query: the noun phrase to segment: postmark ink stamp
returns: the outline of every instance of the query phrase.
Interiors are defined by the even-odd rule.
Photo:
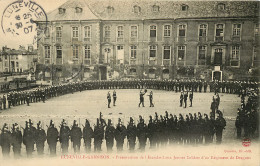
[[[32,39],[32,44],[35,44],[44,34],[46,30],[48,21],[47,20],[47,15],[42,7],[38,4],[31,0],[18,0],[8,5],[5,9],[2,15],[1,25],[3,32],[7,35],[11,35],[16,37],[22,39],[27,36],[30,36]],[[35,21],[38,21],[36,20],[40,20],[45,22],[44,26],[38,27]]]

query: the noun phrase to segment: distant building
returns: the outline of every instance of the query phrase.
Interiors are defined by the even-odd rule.
[[[38,42],[39,73],[44,75],[45,79],[55,78],[60,80],[78,75],[81,79],[99,79],[103,80],[114,78],[152,78],[163,79],[188,77],[202,79],[242,79],[247,74],[249,69],[259,65],[259,2],[255,1],[153,1],[115,1],[77,0],[70,0],[48,14],[48,26],[44,36]],[[46,24],[43,20],[38,20],[38,25],[42,27]]]
[[[7,46],[3,47],[1,52],[0,55],[0,72],[3,73],[13,73],[11,74],[17,73],[21,73],[19,74],[26,73],[34,73],[36,68],[37,58],[37,50],[35,50],[34,51],[33,46],[29,46],[27,50],[22,46],[17,50],[8,48],[6,47]]]

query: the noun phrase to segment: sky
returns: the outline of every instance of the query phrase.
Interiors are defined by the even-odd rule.
[[[3,46],[7,46],[7,47],[16,49],[19,48],[19,45],[23,45],[26,47],[33,44],[33,38],[36,34],[36,31],[30,31],[33,33],[29,34],[29,33],[18,36],[19,35],[13,35],[10,33],[4,33],[1,26],[0,31],[0,48],[1,50]],[[42,7],[45,12],[47,13],[57,8],[61,5],[67,1],[68,0],[31,0],[31,1],[33,1]],[[0,0],[0,7],[1,23],[3,22],[4,27],[11,23],[13,21],[9,21],[8,18],[7,18],[2,21],[2,17],[7,6],[13,2],[18,1],[16,0]],[[21,16],[24,12],[28,11],[28,9],[23,7],[20,11],[16,12],[18,13],[22,13]],[[34,43],[34,47],[36,48],[36,46]],[[23,0],[26,1],[30,1],[30,0]],[[7,11],[4,13],[8,13]]]

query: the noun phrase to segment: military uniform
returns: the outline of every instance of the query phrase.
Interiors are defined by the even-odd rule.
[[[129,149],[132,153],[133,152],[135,148],[136,140],[137,129],[131,116],[130,118],[130,122],[127,127],[127,138],[129,145]]]
[[[115,129],[113,125],[112,127],[111,119],[108,119],[108,126],[106,127],[105,134],[105,138],[106,142],[107,152],[111,152],[114,144],[115,133]]]
[[[71,135],[70,133],[70,129],[67,125],[64,119],[63,120],[61,124],[60,130],[60,134],[59,139],[61,145],[62,153],[65,154],[68,152],[69,143],[70,135]]]
[[[9,130],[8,129],[7,123],[6,125],[5,123],[2,129],[2,131],[0,135],[0,145],[2,149],[2,153],[4,157],[9,157],[11,144],[11,134]]]
[[[56,127],[54,127],[54,124],[52,120],[51,119],[50,126],[48,127],[47,134],[47,142],[49,146],[50,151],[50,155],[53,156],[57,155],[56,154],[56,147],[59,135],[58,131]]]
[[[223,115],[222,112],[218,110],[217,112],[219,115],[216,120],[215,123],[216,134],[216,138],[217,144],[221,144],[222,140],[222,133],[225,128],[226,124],[226,122],[224,118],[223,119]]]
[[[85,150],[86,152],[90,152],[91,150],[91,141],[94,136],[94,134],[93,130],[90,125],[88,120],[86,119],[85,125],[83,129],[83,137],[85,145]]]
[[[38,155],[43,155],[44,149],[44,145],[47,137],[46,134],[45,130],[42,128],[42,124],[39,120],[39,124],[38,122],[37,127],[35,137],[36,146]]]
[[[104,129],[102,125],[100,125],[99,120],[100,119],[97,119],[97,123],[95,127],[94,128],[94,151],[97,152],[101,151],[102,139],[103,141],[104,135]]]
[[[16,123],[12,125],[14,126],[13,127],[11,135],[12,139],[11,143],[12,141],[12,143],[14,155],[15,158],[19,158],[21,155],[21,145],[23,140],[21,131],[20,130],[17,123]]]
[[[127,132],[126,128],[122,123],[120,117],[118,123],[118,124],[115,130],[115,137],[117,149],[118,152],[119,150],[119,152],[123,150],[124,139],[126,138]]]
[[[80,151],[81,142],[82,134],[81,128],[80,128],[75,120],[74,119],[74,123],[70,132],[71,137],[71,141],[73,144],[73,148],[75,153],[79,153]]]
[[[140,121],[137,126],[137,135],[139,142],[140,147],[139,147],[141,151],[144,151],[145,149],[146,144],[147,140],[147,128],[146,124],[145,124],[143,119],[141,118],[140,117]]]
[[[26,147],[26,149],[27,157],[31,157],[32,155],[33,150],[34,152],[35,136],[35,132],[31,125],[30,126],[29,122],[26,121],[26,126],[24,130],[23,139],[23,143]]]

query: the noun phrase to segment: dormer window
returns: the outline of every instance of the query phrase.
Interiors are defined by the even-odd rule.
[[[217,9],[220,10],[225,10],[225,4],[221,3],[220,2],[217,6]]]
[[[76,13],[82,13],[82,11],[83,9],[79,7],[76,7],[75,9]]]
[[[59,14],[64,14],[66,10],[67,9],[61,8],[57,9],[59,10]]]
[[[183,4],[182,6],[181,4],[181,11],[187,11],[188,9],[188,5]]]
[[[136,13],[140,13],[141,11],[141,7],[140,7],[136,5],[133,7],[133,12]]]
[[[107,8],[107,13],[111,14],[112,12],[113,14],[114,8],[110,6],[109,6]]]
[[[159,6],[155,5],[152,6],[152,11],[155,12],[159,12]]]

